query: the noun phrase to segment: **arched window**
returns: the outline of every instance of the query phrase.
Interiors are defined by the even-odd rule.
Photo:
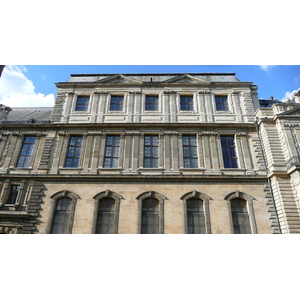
[[[65,190],[56,193],[51,196],[52,201],[50,203],[50,215],[54,216],[48,224],[46,228],[46,233],[59,234],[70,234],[72,233],[74,214],[75,216],[75,210],[77,201],[81,197],[69,191]]]
[[[256,224],[254,211],[253,204],[256,199],[253,197],[243,192],[237,190],[229,194],[225,198],[227,201],[229,210],[230,220],[231,232],[237,234],[254,234],[258,233]]]
[[[58,200],[57,201],[56,208],[54,214],[52,229],[51,233],[54,234],[65,234],[69,233],[70,219],[72,202],[72,198],[65,197]]]
[[[183,200],[184,219],[185,227],[185,233],[192,234],[210,234],[211,232],[210,216],[209,209],[209,202],[213,200],[213,199],[203,193],[194,190],[183,195],[180,199]]]
[[[204,212],[203,201],[198,199],[190,199],[186,201],[187,213],[187,221],[188,233],[191,234],[205,234],[206,232],[206,225],[205,216]]]
[[[106,190],[97,194],[93,197],[96,201],[95,202],[95,207],[93,219],[93,225],[91,233],[102,234],[117,234],[118,232],[119,213],[120,209],[120,203],[123,197],[116,193],[110,190]]]
[[[97,216],[96,233],[99,234],[112,234],[114,233],[115,217],[115,210],[116,204],[114,199],[110,198],[105,198],[99,201],[99,203]]]
[[[236,198],[231,200],[230,199],[231,212],[232,218],[233,230],[235,234],[252,234],[251,229],[249,216],[247,208],[247,201],[242,199]]]
[[[141,229],[141,233],[144,234],[158,234],[159,232],[159,202],[157,199],[153,198],[147,198],[142,201],[142,212]]]
[[[148,191],[141,194],[136,198],[139,202],[138,204],[138,208],[140,212],[138,220],[137,229],[137,233],[148,234],[164,234],[164,203],[167,198],[161,194],[157,192],[152,191]]]

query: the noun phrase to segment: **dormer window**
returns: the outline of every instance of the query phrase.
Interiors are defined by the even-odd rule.
[[[75,110],[76,111],[87,111],[88,109],[89,100],[89,96],[78,96],[77,99]]]
[[[193,100],[193,96],[187,96],[181,95],[180,98],[180,110],[183,111],[193,111],[194,109]]]
[[[228,105],[228,101],[227,96],[221,95],[217,96],[215,96],[216,110],[219,111],[228,111],[229,109]]]
[[[123,106],[124,98],[123,96],[112,96],[111,98],[110,107],[110,111],[121,111],[123,110]]]

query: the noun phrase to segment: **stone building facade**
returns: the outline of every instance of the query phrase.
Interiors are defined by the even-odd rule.
[[[286,150],[282,150],[274,165],[271,157],[266,169],[260,140],[263,129],[258,133],[255,121],[255,110],[263,123],[263,112],[274,113],[273,108],[260,108],[256,86],[249,82],[242,82],[232,73],[195,73],[191,74],[73,74],[67,82],[57,83],[57,96],[54,108],[10,108],[2,105],[0,109],[0,233],[66,233],[81,234],[104,233],[134,234],[143,233],[177,234],[194,233],[221,234],[240,233],[265,234],[285,232],[297,232],[294,216],[299,220],[296,202],[286,204],[285,209],[292,209],[287,227],[296,230],[285,229],[278,207],[278,202],[268,178],[271,165],[283,182],[288,182],[284,168]],[[292,159],[295,187],[292,192],[294,197],[299,189],[297,165]],[[297,127],[292,127],[294,131],[288,131],[292,139],[297,139]],[[291,157],[298,156],[299,145],[292,150]],[[277,153],[277,142],[269,146]]]
[[[300,96],[299,91],[284,102],[279,102],[267,107],[261,107],[256,113],[256,117],[257,127],[266,163],[268,180],[274,200],[280,226],[282,233],[300,233],[300,218],[299,211],[300,205],[299,201],[300,197],[300,113]]]

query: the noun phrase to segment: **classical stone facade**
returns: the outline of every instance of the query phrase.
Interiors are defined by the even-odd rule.
[[[273,198],[274,188],[270,188],[261,145],[255,122],[255,111],[273,110],[269,108],[260,108],[257,92],[257,87],[250,82],[239,81],[233,73],[196,73],[190,74],[74,74],[67,82],[57,83],[57,96],[54,108],[10,108],[1,106],[0,156],[0,232],[11,233],[117,233],[121,234],[148,233],[206,233],[219,234],[242,233],[280,233],[281,215],[277,218],[278,200]],[[278,170],[283,190],[288,179],[283,170],[285,153],[283,149],[272,167]],[[297,127],[289,131],[292,139],[297,139]],[[296,183],[299,176],[296,165],[293,179]],[[279,126],[267,123],[272,133]],[[270,145],[276,153],[277,146],[277,142]],[[296,201],[290,214],[296,214]],[[292,217],[290,226],[298,226]],[[291,191],[296,196],[298,189]]]
[[[275,207],[279,220],[282,233],[300,233],[300,217],[299,213],[300,185],[299,177],[300,157],[300,97],[299,92],[293,95],[292,99],[288,99],[284,102],[278,102],[268,107],[261,107],[256,113],[257,123],[257,127],[263,148],[267,169],[267,175],[272,194],[275,202]]]

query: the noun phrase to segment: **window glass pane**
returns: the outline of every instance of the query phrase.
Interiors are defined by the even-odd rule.
[[[113,96],[111,97],[110,110],[113,111],[122,111],[123,109],[123,96]]]
[[[70,138],[65,165],[65,167],[75,167],[75,168],[79,166],[79,160],[81,152],[82,138],[81,136],[71,136]]]
[[[87,111],[88,107],[89,99],[89,97],[85,96],[78,96],[77,99],[75,110],[76,111]]]
[[[197,145],[196,136],[194,135],[186,135],[182,137],[183,143],[183,152],[184,168],[198,168],[198,160]]]
[[[239,234],[251,234],[250,220],[249,217],[247,210],[247,204],[246,200],[240,199],[237,198],[230,201],[232,216],[233,225],[234,233]]]
[[[104,164],[104,168],[116,168],[118,167],[120,151],[120,136],[118,135],[111,135],[106,137],[106,144],[105,153]]]
[[[142,201],[142,220],[141,233],[146,234],[158,234],[159,232],[159,201],[153,198],[149,198]]]
[[[36,139],[37,138],[32,136],[28,136],[24,138],[24,139],[20,153],[19,159],[17,165],[17,167],[24,168],[28,168],[30,165],[34,148]]]
[[[69,229],[70,217],[70,213],[71,209],[72,199],[66,197],[58,200],[57,203],[53,221],[52,232],[54,234],[67,234]]]
[[[187,211],[187,217],[188,233],[193,234],[205,234],[206,232],[205,216],[204,214],[203,201],[198,199],[190,199],[186,201]]]
[[[159,142],[158,136],[150,135],[144,137],[144,167],[151,168],[158,168],[158,140]]]
[[[235,149],[234,136],[221,136],[221,142],[222,150],[224,165],[225,168],[236,168],[238,167],[237,163],[237,159]]]
[[[20,190],[20,186],[18,185],[12,185],[10,189],[10,192],[8,198],[6,202],[6,204],[15,204],[17,199],[18,194]]]
[[[110,198],[105,198],[107,199],[100,200],[98,210],[97,222],[96,229],[96,233],[101,234],[113,234],[114,232],[114,225],[115,211],[114,213],[115,207],[115,200]]]
[[[146,101],[145,110],[157,111],[158,109],[158,96],[146,96]]]

